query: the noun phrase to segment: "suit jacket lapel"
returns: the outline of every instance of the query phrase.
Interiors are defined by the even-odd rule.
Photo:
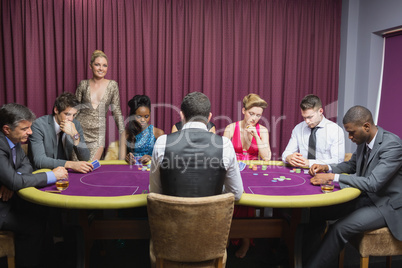
[[[48,117],[48,121],[49,133],[52,140],[53,147],[53,151],[54,153],[53,157],[56,158],[57,154],[56,155],[57,149],[57,136],[55,132],[55,126],[54,122],[53,115],[49,115]]]
[[[10,148],[7,140],[6,137],[3,132],[0,132],[0,138],[3,140],[7,147],[9,151],[9,161],[14,167],[16,169],[18,157],[17,156],[17,152],[16,155],[16,163],[14,163],[13,158],[12,149]],[[16,150],[18,149],[15,146]]]
[[[380,127],[378,127],[378,130],[377,135],[375,139],[375,141],[367,162],[367,167],[368,165],[369,166],[371,161],[376,154],[383,140],[383,129]],[[368,167],[367,168],[366,170],[368,170]]]

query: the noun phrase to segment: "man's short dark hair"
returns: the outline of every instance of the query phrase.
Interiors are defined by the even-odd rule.
[[[69,107],[75,107],[79,105],[79,101],[77,100],[76,96],[71,93],[67,92],[65,92],[56,98],[53,108],[53,115],[55,115],[54,110],[56,107],[59,113],[62,112]]]
[[[362,126],[363,124],[367,122],[371,124],[372,125],[374,125],[372,114],[368,109],[362,106],[358,105],[351,107],[347,112],[343,118],[343,123],[344,125],[350,123],[352,123],[358,126]]]
[[[203,123],[207,124],[209,115],[210,114],[211,104],[207,96],[200,92],[193,92],[186,95],[183,100],[181,105],[181,109],[187,122],[194,121],[205,122]]]
[[[0,107],[0,129],[2,130],[4,125],[8,125],[13,131],[16,128],[21,121],[26,121],[33,122],[36,118],[35,114],[28,108],[25,106],[19,104],[13,103],[8,103],[10,104],[5,104]]]
[[[311,94],[307,95],[301,100],[300,107],[303,111],[305,111],[309,109],[317,109],[322,108],[322,103],[319,97],[315,95]]]

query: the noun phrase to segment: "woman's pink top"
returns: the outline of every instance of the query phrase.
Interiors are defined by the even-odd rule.
[[[234,135],[233,133],[232,141],[234,148],[236,154],[237,160],[258,160],[258,146],[256,141],[254,137],[253,136],[251,144],[248,150],[243,150],[242,143],[241,144],[240,125],[240,121],[238,121],[235,126]],[[260,138],[260,127],[258,123],[257,122],[256,127],[257,133]]]

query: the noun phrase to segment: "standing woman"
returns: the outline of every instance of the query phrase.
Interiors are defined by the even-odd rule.
[[[78,100],[82,105],[77,116],[77,120],[80,122],[83,129],[86,142],[91,154],[90,160],[101,159],[105,146],[106,124],[106,115],[110,106],[111,111],[118,128],[120,135],[124,130],[124,126],[120,103],[119,90],[117,82],[113,80],[109,80],[105,78],[108,68],[108,59],[105,53],[99,50],[95,50],[91,57],[90,68],[93,74],[92,78],[88,80],[82,80],[79,84],[76,91],[76,96]]]
[[[149,124],[151,113],[151,102],[148,96],[144,95],[135,95],[128,103],[130,109],[129,122],[122,137],[126,137],[120,142],[119,159],[124,160],[134,162],[134,157],[138,157],[140,162],[144,164],[150,161],[156,139],[160,136],[164,134],[164,131]]]
[[[243,120],[231,124],[226,127],[224,132],[224,136],[231,139],[237,156],[237,160],[256,160],[260,158],[265,161],[269,161],[271,158],[271,152],[269,142],[269,136],[267,128],[258,123],[267,104],[258,94],[249,94],[243,98],[243,105],[242,112],[244,116]]]

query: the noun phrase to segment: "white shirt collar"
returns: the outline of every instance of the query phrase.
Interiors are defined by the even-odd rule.
[[[378,133],[378,129],[374,137],[371,141],[371,142],[367,144],[366,142],[366,146],[368,146],[372,151],[375,141],[376,137]]]
[[[324,115],[322,115],[322,119],[318,125],[315,127],[322,128],[327,124],[327,120]]]
[[[194,128],[205,129],[203,130],[208,131],[207,128],[206,124],[205,124],[201,122],[188,122],[181,128],[183,129]]]
[[[54,126],[55,132],[57,136],[61,131],[60,128],[60,126],[57,122],[54,116],[53,115],[54,123],[55,123]]]

